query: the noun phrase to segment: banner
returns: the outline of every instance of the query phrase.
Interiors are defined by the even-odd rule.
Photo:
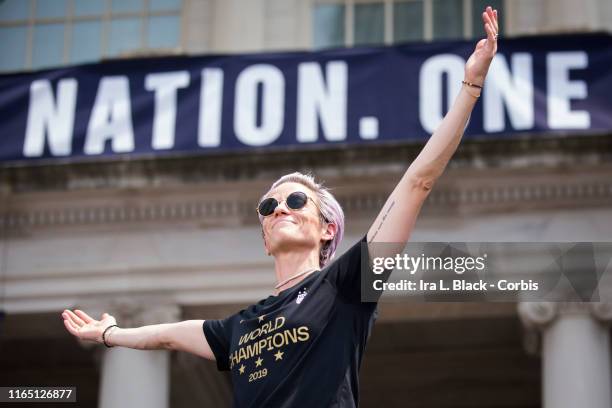
[[[474,49],[475,40],[410,44],[391,47],[339,49],[315,52],[267,53],[224,56],[176,57],[123,60],[0,76],[0,161],[28,161],[44,159],[153,155],[185,153],[194,154],[268,148],[426,140],[436,128],[461,87],[466,59]],[[475,108],[466,131],[466,138],[501,138],[519,134],[602,133],[612,131],[612,35],[586,34],[499,39],[499,52],[491,66],[482,95]]]

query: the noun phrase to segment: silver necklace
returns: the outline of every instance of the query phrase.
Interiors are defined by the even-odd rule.
[[[294,275],[284,280],[275,286],[275,289],[277,289],[287,283],[299,277],[313,272],[317,270],[318,269],[311,269],[304,271]]]

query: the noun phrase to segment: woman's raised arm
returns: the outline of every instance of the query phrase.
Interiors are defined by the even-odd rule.
[[[497,50],[497,36],[498,30],[497,11],[488,6],[482,16],[487,37],[478,42],[474,51],[466,63],[464,83],[459,94],[441,123],[397,185],[369,230],[367,236],[368,242],[386,242],[405,243],[409,239],[421,206],[457,148],[468,120],[478,97],[490,64]]]
[[[111,346],[119,346],[142,350],[152,350],[161,349],[185,351],[215,361],[214,355],[205,337],[203,330],[203,320],[188,320],[180,322],[144,326],[136,328],[126,328],[112,327],[106,332],[105,339],[107,344]],[[72,334],[82,340],[103,344],[102,335],[107,327],[116,324],[116,319],[107,313],[102,313],[102,320],[95,320],[86,313],[80,310],[71,311],[66,309],[62,314],[66,329]]]

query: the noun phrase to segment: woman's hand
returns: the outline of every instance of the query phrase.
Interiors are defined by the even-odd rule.
[[[116,319],[107,313],[102,313],[102,320],[96,320],[81,310],[76,310],[73,312],[69,310],[65,310],[62,315],[66,329],[73,335],[82,340],[91,341],[99,343],[103,343],[102,335],[104,331],[108,326],[116,324]],[[106,336],[108,339],[108,331]]]
[[[498,22],[497,10],[494,10],[489,6],[482,15],[487,38],[479,41],[476,46],[475,50],[469,58],[465,67],[465,81],[481,86],[483,86],[490,64],[497,50],[497,36],[499,27]]]

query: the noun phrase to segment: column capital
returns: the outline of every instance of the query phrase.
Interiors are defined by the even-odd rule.
[[[520,302],[517,306],[518,314],[525,330],[523,340],[525,349],[531,354],[537,354],[540,347],[540,333],[556,320],[565,316],[580,314],[581,315],[588,315],[602,324],[609,325],[612,321],[612,303],[608,302]]]
[[[602,323],[612,323],[612,302],[522,302],[518,304],[518,311],[519,317],[524,326],[529,329],[543,329],[557,318],[564,315],[581,314],[588,314]]]
[[[525,328],[530,329],[538,329],[548,324],[554,320],[558,312],[557,304],[552,302],[520,302],[517,307],[518,309],[518,314],[521,321]]]
[[[598,319],[601,322],[609,324],[612,323],[612,302],[598,302],[596,303],[591,303],[591,311],[594,317]]]

